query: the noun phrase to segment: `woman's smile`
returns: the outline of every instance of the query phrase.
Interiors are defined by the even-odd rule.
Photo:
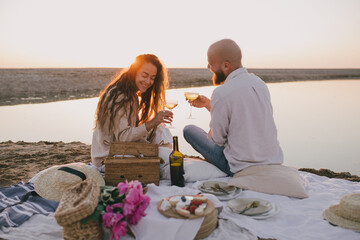
[[[157,69],[155,65],[151,63],[144,63],[141,67],[137,73],[135,81],[136,81],[136,85],[139,91],[143,93],[147,91],[147,89],[151,87],[154,83],[157,73]]]

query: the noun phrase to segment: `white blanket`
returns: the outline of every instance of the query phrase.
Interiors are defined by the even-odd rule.
[[[360,193],[360,183],[337,179],[332,179],[315,175],[310,173],[300,172],[300,174],[307,183],[307,190],[310,198],[305,199],[296,199],[283,196],[266,194],[249,191],[244,191],[235,197],[251,197],[264,199],[276,203],[280,210],[278,214],[267,219],[257,220],[241,215],[234,214],[226,209],[226,205],[227,201],[219,201],[213,196],[208,196],[215,204],[218,207],[222,205],[223,209],[219,215],[219,226],[207,239],[257,239],[256,236],[264,238],[274,238],[280,240],[305,239],[338,239],[351,240],[360,239],[360,233],[338,227],[333,226],[322,218],[322,212],[331,205],[338,204],[341,198],[346,195],[352,193]],[[139,239],[159,239],[185,239],[195,234],[200,225],[202,220],[198,220],[193,222],[171,219],[161,215],[157,210],[157,204],[164,197],[180,194],[194,194],[199,192],[192,187],[199,183],[187,183],[185,188],[169,187],[169,181],[161,181],[160,186],[149,185],[148,195],[152,198],[149,208],[146,210],[147,216],[142,219],[137,226],[131,228]],[[61,234],[62,229],[56,222],[53,216],[47,216],[38,215],[33,217],[18,228],[1,228],[0,234],[0,238],[9,239],[34,239],[38,240],[45,239],[62,239]],[[121,239],[135,239],[128,235]],[[228,177],[215,180],[228,181]],[[184,229],[188,229],[188,233],[184,233]],[[160,237],[156,234],[162,233]]]

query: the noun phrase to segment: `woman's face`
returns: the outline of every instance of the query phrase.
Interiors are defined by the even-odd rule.
[[[144,63],[137,72],[135,80],[138,90],[142,93],[146,92],[148,88],[152,86],[156,77],[157,73],[157,69],[155,65],[151,63]]]

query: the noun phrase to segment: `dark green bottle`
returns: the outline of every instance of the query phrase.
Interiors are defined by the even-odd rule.
[[[180,187],[184,187],[184,178],[183,174],[184,174],[183,160],[183,156],[178,147],[178,138],[177,136],[173,136],[173,150],[171,154],[169,156],[170,167],[171,179],[171,185],[175,185]]]

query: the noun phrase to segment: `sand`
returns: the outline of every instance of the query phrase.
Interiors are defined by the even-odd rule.
[[[24,142],[20,141],[15,143],[10,141],[0,143],[0,187],[15,184],[21,181],[25,182],[32,178],[38,172],[54,165],[58,165],[76,162],[90,163],[90,146],[80,142],[73,142],[69,143],[59,142],[50,142],[42,141],[35,143]]]
[[[21,181],[25,182],[32,178],[38,172],[51,166],[77,162],[90,163],[90,153],[91,146],[80,142],[73,142],[69,143],[59,142],[48,142],[44,141],[36,142],[25,142],[21,141],[17,142],[8,141],[0,143],[0,187],[8,186],[19,183]],[[301,170],[329,177],[334,177],[346,179],[352,181],[360,181],[360,177],[347,173],[336,173],[326,169],[322,169],[318,170],[314,169],[299,169]]]

